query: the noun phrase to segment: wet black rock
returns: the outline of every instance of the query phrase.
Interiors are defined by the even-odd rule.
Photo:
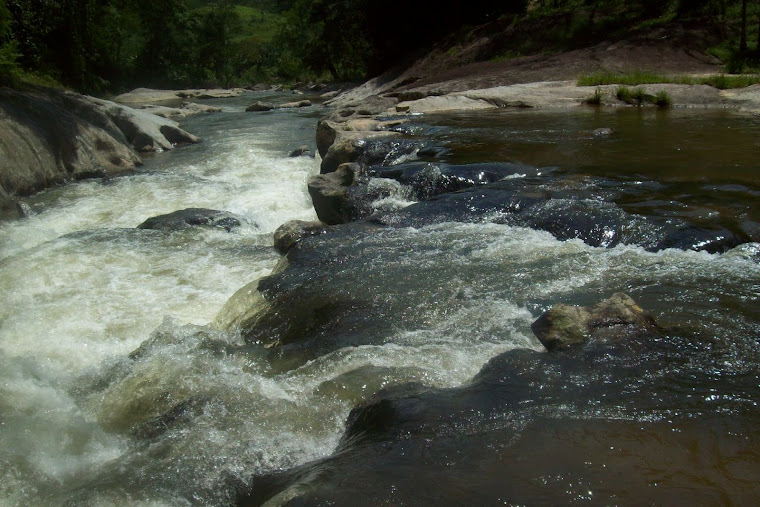
[[[293,158],[298,157],[304,156],[315,157],[313,152],[307,145],[303,145],[290,152],[289,157]]]
[[[199,208],[189,208],[168,214],[150,218],[145,221],[138,226],[139,229],[148,229],[170,231],[176,231],[191,227],[203,226],[220,228],[229,232],[233,229],[239,227],[242,223],[242,219],[232,214],[223,211]]]
[[[319,234],[326,232],[328,225],[321,221],[307,221],[296,220],[287,222],[279,227],[274,234],[274,246],[277,251],[283,254],[287,253],[293,246],[306,237]]]
[[[501,163],[488,163],[461,165],[438,164],[427,162],[413,162],[388,166],[372,166],[367,171],[370,176],[393,179],[411,187],[417,199],[426,199],[439,194],[453,192],[478,185],[496,182],[510,176],[534,174],[540,170],[519,164]]]
[[[637,245],[651,251],[659,251],[668,248],[713,252],[725,252],[743,243],[760,240],[753,232],[752,228],[743,228],[740,218],[703,209],[692,211],[693,205],[672,200],[668,202],[669,208],[663,209],[654,203],[639,201],[647,191],[647,185],[607,181],[562,179],[547,171],[523,178],[512,178],[438,195],[400,210],[374,217],[380,223],[397,227],[418,227],[447,221],[466,222],[491,221],[547,231],[560,240],[579,239],[594,247],[613,247],[619,244]],[[388,174],[395,175],[391,167]]]

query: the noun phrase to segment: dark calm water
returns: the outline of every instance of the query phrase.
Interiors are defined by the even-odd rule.
[[[304,181],[319,168],[312,158],[288,159],[289,149],[313,142],[315,122],[328,111],[319,108],[259,114],[241,112],[260,95],[219,102],[225,112],[189,119],[185,127],[205,139],[205,143],[156,156],[140,174],[105,182],[85,182],[39,195],[31,204],[38,214],[28,220],[2,224],[0,339],[0,503],[94,505],[375,504],[756,503],[760,495],[755,479],[760,473],[760,243],[760,119],[726,112],[634,110],[514,111],[414,118],[399,129],[437,155],[406,156],[406,162],[447,166],[479,163],[516,164],[506,179],[414,204],[413,191],[377,179],[370,183],[385,190],[372,218],[303,241],[287,255],[287,268],[267,277],[279,258],[271,246],[273,229],[286,220],[314,218]],[[592,305],[620,290],[629,294],[668,330],[661,335],[640,336],[616,345],[595,345],[566,354],[546,354],[529,325],[555,303]],[[133,229],[147,217],[193,206],[230,210],[246,219],[238,231],[202,230],[166,233]],[[249,283],[263,295],[270,310],[265,323],[240,335],[208,325],[234,292]],[[615,129],[610,137],[593,135],[602,126]]]

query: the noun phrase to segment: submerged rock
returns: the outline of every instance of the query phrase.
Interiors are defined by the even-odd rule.
[[[592,341],[615,341],[623,339],[634,333],[655,332],[659,329],[653,318],[637,305],[635,301],[625,294],[617,293],[593,307],[582,307],[557,304],[543,314],[532,324],[531,329],[544,346],[550,351],[563,350]]]
[[[599,344],[589,349],[575,348],[563,355],[515,349],[491,359],[473,379],[463,386],[444,390],[413,383],[381,390],[368,402],[353,409],[347,418],[345,432],[334,455],[284,472],[254,477],[247,493],[241,493],[240,503],[283,503],[295,505],[352,504],[359,497],[371,504],[448,505],[455,499],[479,505],[505,501],[516,504],[573,503],[582,498],[593,503],[617,503],[622,498],[636,498],[644,503],[662,504],[676,497],[680,501],[718,503],[726,499],[740,501],[760,494],[760,488],[753,481],[749,490],[734,487],[749,471],[760,473],[755,457],[741,451],[746,438],[756,439],[758,418],[751,399],[739,394],[756,387],[756,374],[743,373],[740,366],[725,364],[709,346],[693,344],[689,337],[671,336],[656,340]],[[694,449],[705,445],[725,451],[703,454],[695,461]],[[735,467],[721,466],[727,455],[740,464]]]
[[[305,156],[309,156],[313,157],[314,156],[310,148],[306,145],[302,145],[289,153],[289,157],[293,158],[298,157]]]
[[[189,208],[168,214],[150,218],[138,225],[138,229],[147,229],[171,231],[181,230],[190,227],[204,226],[221,228],[229,232],[233,229],[241,225],[241,219],[229,213],[217,210],[198,208]]]

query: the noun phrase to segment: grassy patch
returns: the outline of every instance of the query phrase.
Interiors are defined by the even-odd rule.
[[[631,89],[626,86],[619,86],[616,92],[616,97],[620,100],[628,104],[635,105],[642,105],[646,100],[647,95],[642,88]]]
[[[662,90],[656,94],[654,98],[654,103],[657,107],[664,108],[670,107],[672,104],[672,100],[667,92]]]
[[[737,75],[721,74],[704,77],[700,77],[677,75],[663,75],[642,71],[623,74],[600,71],[590,74],[583,75],[578,79],[577,86],[594,86],[618,84],[628,86],[635,86],[647,84],[674,84],[697,85],[708,85],[720,89],[742,88],[760,83],[760,74],[743,74]]]
[[[589,105],[600,105],[605,94],[605,93],[601,88],[597,87],[592,95],[586,98],[583,102]]]
[[[632,89],[625,86],[619,86],[616,92],[616,97],[620,100],[631,105],[641,106],[647,103],[655,105],[661,108],[666,108],[672,106],[672,100],[665,90],[659,92],[655,95],[647,94],[643,88],[638,88]]]
[[[578,80],[578,86],[589,86],[608,85],[615,84],[633,86],[648,84],[674,83],[679,84],[696,84],[690,76],[670,76],[644,71],[636,71],[624,74],[605,71],[599,71],[589,74],[582,75]]]
[[[722,90],[725,89],[743,88],[760,83],[760,75],[755,74],[755,75],[746,74],[738,75],[731,75],[721,74],[719,75],[711,76],[704,78],[699,78],[700,84],[706,84]]]

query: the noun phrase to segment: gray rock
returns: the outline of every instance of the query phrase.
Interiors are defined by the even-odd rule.
[[[354,182],[355,174],[358,168],[355,164],[346,163],[339,166],[334,172],[313,176],[308,180],[307,185],[317,215],[322,222],[331,225],[346,223],[350,222],[350,213],[347,190]]]
[[[109,101],[88,97],[87,99],[93,103],[98,109],[104,113],[117,125],[133,148],[142,152],[152,152],[172,149],[177,144],[196,143],[201,141],[198,137],[179,128],[178,124],[171,120],[157,116],[146,111],[138,110]]]
[[[325,100],[329,100],[334,98],[338,96],[341,92],[340,90],[336,90],[332,91],[326,92],[320,95],[320,99]]]
[[[183,111],[184,115],[188,115],[202,113],[211,113],[220,112],[223,110],[221,108],[204,104],[200,104],[193,102],[183,102],[180,110]]]
[[[301,108],[311,106],[312,104],[310,100],[303,100],[299,101],[291,102],[284,103],[279,105],[278,108],[282,109]]]
[[[241,226],[241,219],[229,213],[217,210],[198,208],[189,208],[171,213],[150,218],[138,225],[137,229],[146,229],[170,231],[182,230],[191,227],[203,226],[220,228],[229,232],[234,228]]]
[[[324,233],[329,225],[320,221],[308,221],[294,220],[285,223],[276,230],[274,234],[274,246],[277,251],[282,254],[286,253],[296,244],[306,237]]]
[[[170,104],[179,102],[180,96],[178,90],[160,90],[144,88],[138,88],[129,92],[114,97],[113,101],[134,107],[138,107],[142,105],[151,104]]]
[[[324,158],[331,145],[333,144],[337,136],[337,132],[340,128],[338,124],[326,119],[318,121],[316,132],[316,141],[317,147],[320,157]]]
[[[257,101],[246,108],[246,112],[260,112],[273,110],[275,106],[268,102]]]
[[[365,151],[369,143],[381,139],[386,139],[400,136],[397,132],[383,131],[348,131],[338,130],[334,141],[330,146],[322,160],[320,172],[324,174],[334,171],[342,164],[356,162]]]
[[[0,184],[9,195],[26,195],[54,185],[77,179],[115,175],[131,171],[143,163],[122,131],[97,100],[74,93],[46,90],[23,92],[3,88],[0,93]],[[163,123],[170,121],[145,113],[141,113]]]
[[[609,342],[622,340],[634,333],[651,332],[658,332],[659,328],[653,318],[637,305],[635,301],[625,294],[617,293],[593,307],[582,307],[557,304],[542,315],[530,327],[539,340],[549,351],[562,350],[586,343],[591,340]]]

